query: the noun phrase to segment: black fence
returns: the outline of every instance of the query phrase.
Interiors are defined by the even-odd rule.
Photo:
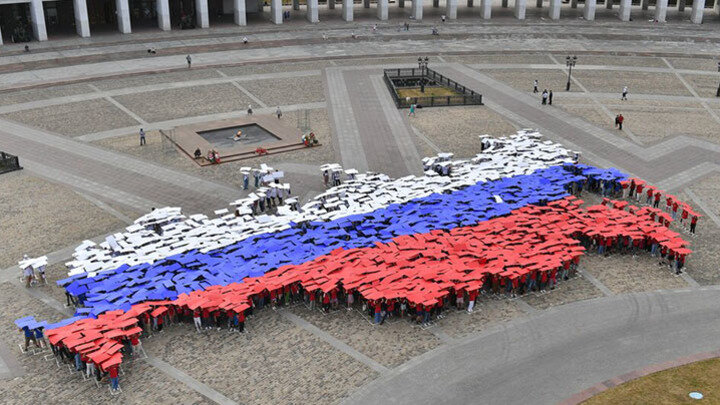
[[[0,174],[13,171],[22,169],[19,163],[19,159],[18,157],[4,152],[0,152]]]
[[[389,89],[395,103],[398,108],[407,108],[414,104],[418,107],[449,106],[460,105],[483,105],[482,99],[482,95],[473,91],[433,70],[426,68],[400,68],[396,69],[384,69],[384,80]],[[455,90],[459,94],[448,96],[432,96],[403,98],[398,95],[398,89],[420,87],[422,83],[426,87],[441,86]]]

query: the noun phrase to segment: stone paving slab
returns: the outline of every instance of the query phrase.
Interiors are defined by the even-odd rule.
[[[67,187],[55,184],[34,176],[27,169],[2,175],[0,191],[0,210],[3,214],[0,223],[0,261],[0,268],[6,268],[17,264],[24,254],[35,257],[85,239],[119,228],[123,223],[86,200]]]
[[[225,330],[211,330],[198,335],[188,323],[171,327],[165,332],[146,343],[146,350],[231,399],[237,402],[253,404],[282,403],[336,402],[358,386],[377,375],[374,371],[304,330],[294,325],[272,310],[256,311],[256,316],[246,322],[249,334],[229,333]]]
[[[517,128],[500,115],[485,106],[460,106],[456,107],[443,107],[425,108],[417,111],[416,117],[409,117],[410,122],[444,152],[454,152],[456,158],[470,158],[481,152],[478,136],[486,134],[494,136],[505,136],[514,132]],[[438,152],[434,152],[427,156],[432,156]]]
[[[420,330],[405,320],[388,319],[386,323],[380,326],[373,325],[370,321],[368,315],[359,313],[360,308],[349,311],[343,307],[326,315],[318,310],[311,311],[303,305],[291,308],[290,312],[307,321],[369,357],[387,367],[397,367],[414,357],[438,346],[440,342],[437,338],[427,331]]]
[[[91,100],[48,107],[9,113],[1,117],[49,131],[70,136],[75,136],[127,126],[136,125],[137,121],[107,100]]]
[[[248,105],[254,101],[238,89],[229,84],[216,84],[218,85],[200,86],[135,94],[113,97],[120,103],[149,122],[163,121],[185,117],[242,110],[246,110]]]
[[[268,107],[273,107],[282,105],[308,103],[325,101],[325,94],[324,85],[322,77],[318,75],[299,78],[288,78],[268,80],[260,80],[242,83],[243,87],[263,101]]]
[[[614,255],[607,257],[592,255],[583,258],[583,269],[595,277],[615,294],[642,291],[650,291],[662,289],[675,289],[688,287],[687,283],[681,278],[675,276],[668,266],[659,266],[657,260],[643,253],[634,258],[630,256]]]

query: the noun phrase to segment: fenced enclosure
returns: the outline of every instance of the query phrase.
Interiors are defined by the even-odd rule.
[[[4,152],[0,152],[0,174],[13,171],[22,169],[19,163],[19,157]]]
[[[426,68],[401,68],[384,70],[384,80],[389,89],[397,108],[407,108],[414,104],[418,107],[451,106],[462,105],[483,105],[482,95],[462,85],[431,69]],[[442,88],[453,94],[443,95],[430,95],[402,96],[403,90],[420,88],[428,93],[439,93],[430,89]]]

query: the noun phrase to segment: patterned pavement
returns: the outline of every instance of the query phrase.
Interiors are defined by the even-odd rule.
[[[223,335],[196,335],[184,324],[148,342],[149,359],[130,365],[122,402],[262,403],[328,399],[334,403],[346,398],[347,403],[430,401],[416,396],[428,390],[413,384],[429,382],[433,392],[451,402],[473,400],[550,403],[569,397],[583,388],[647,365],[712,349],[707,336],[717,336],[713,326],[703,326],[689,339],[682,332],[707,319],[713,308],[715,287],[700,287],[691,279],[675,279],[666,285],[690,285],[674,292],[615,294],[600,280],[596,269],[585,269],[568,291],[558,289],[548,303],[536,296],[512,302],[486,301],[477,315],[453,314],[431,330],[420,331],[400,323],[379,331],[354,314],[317,315],[298,309],[269,314],[250,322],[251,335],[241,343]],[[488,108],[515,125],[539,128],[552,139],[583,152],[584,158],[600,166],[615,166],[671,190],[683,191],[717,222],[712,203],[687,187],[720,170],[720,144],[681,134],[657,142],[641,143],[618,135],[557,108],[541,108],[535,98],[483,73],[486,65],[453,63],[449,53],[461,55],[482,50],[501,57],[504,50],[564,51],[585,48],[587,41],[603,40],[597,49],[615,52],[683,52],[703,56],[717,53],[719,34],[706,28],[666,32],[635,26],[635,37],[627,38],[597,25],[586,28],[587,37],[579,38],[567,27],[549,28],[553,41],[531,33],[538,27],[513,26],[519,36],[507,35],[507,27],[460,24],[447,29],[452,35],[435,42],[420,34],[396,35],[392,27],[381,27],[382,40],[365,40],[347,44],[347,28],[335,28],[337,38],[323,45],[318,32],[301,34],[314,40],[301,45],[287,32],[261,34],[278,48],[220,46],[209,48],[195,60],[207,66],[231,65],[240,60],[269,60],[330,57],[326,67],[305,68],[290,72],[241,75],[224,74],[111,89],[92,89],[76,94],[0,106],[0,113],[29,111],[78,101],[107,100],[143,126],[143,114],[112,97],[211,85],[230,85],[270,112],[274,110],[261,91],[251,90],[245,85],[257,80],[293,79],[299,83],[306,77],[323,77],[325,101],[283,105],[286,111],[327,109],[335,158],[346,166],[385,172],[395,177],[420,173],[421,144],[433,145],[438,134],[420,133],[403,111],[395,110],[380,78],[384,58],[397,54],[446,52],[433,67],[483,94]],[[185,212],[210,212],[243,195],[230,179],[222,180],[106,148],[94,142],[122,137],[137,130],[135,126],[88,133],[72,138],[0,119],[0,149],[21,155],[27,171],[88,194],[100,204],[117,202],[141,211],[160,205],[184,206]],[[92,402],[96,393],[109,396],[65,375],[45,371],[42,359],[19,356],[15,346],[17,332],[6,329],[0,341],[0,388],[7,403],[75,398],[78,403]],[[25,64],[26,72],[0,74],[0,83],[7,85],[45,83],[39,74],[49,74],[52,82],[175,68],[172,56],[167,55],[138,63],[104,63],[91,57],[65,60],[79,65],[77,70],[31,65],[22,55],[0,60],[1,65]],[[67,312],[56,293],[39,289],[23,292],[11,268],[2,272],[3,290],[19,299],[0,313],[6,323],[18,312],[57,317]],[[292,156],[274,165],[302,179],[299,195],[317,194],[317,161],[311,156]],[[86,54],[118,53],[118,59],[134,57],[129,48],[144,48],[144,43],[87,47]],[[234,111],[148,123],[148,127],[166,127],[239,113]],[[599,351],[581,343],[604,325],[604,342],[621,342],[620,349],[605,347]],[[673,70],[669,67],[617,67],[622,69],[683,75],[698,71]],[[201,49],[202,37],[171,45],[176,53]],[[690,91],[691,97],[676,96],[671,100],[701,99],[705,110],[716,110],[711,100]],[[52,254],[52,263],[68,259],[72,246]],[[34,55],[37,60],[63,58],[50,49]],[[46,392],[36,391],[28,375],[40,375]],[[382,357],[385,351],[407,346],[418,350]],[[352,66],[359,56],[378,56],[378,60]],[[628,316],[595,318],[598,313],[626,312]],[[660,336],[671,336],[684,344],[659,342]],[[525,349],[539,340],[543,342],[533,353]],[[593,370],[577,370],[581,364],[597,364]],[[709,42],[682,42],[702,35]],[[286,366],[268,353],[291,360]],[[663,345],[662,355],[646,349]],[[302,86],[287,91],[288,95],[303,92]],[[550,63],[537,68],[563,70]],[[300,375],[308,381],[290,383]],[[558,388],[546,393],[542,387],[552,386]],[[493,328],[498,320],[512,320]],[[232,34],[222,40],[232,44]],[[283,386],[273,385],[273,375]],[[562,303],[601,297],[572,304]]]

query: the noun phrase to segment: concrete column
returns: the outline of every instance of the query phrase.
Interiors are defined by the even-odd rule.
[[[209,28],[209,21],[208,0],[195,0],[196,24],[199,28]]]
[[[703,17],[705,5],[705,0],[694,0],[692,6],[691,21],[696,24],[702,24]]]
[[[83,38],[90,37],[90,30],[88,14],[87,9],[86,0],[73,0],[74,15],[75,19],[76,29],[78,35]]]
[[[129,0],[116,0],[116,14],[119,32],[126,34],[131,33],[131,25],[129,5]]]
[[[613,7],[613,1],[615,0],[605,0],[605,3],[606,9],[612,9]]]
[[[502,8],[507,8],[508,6],[508,0],[502,0],[501,5]]]
[[[578,4],[578,0],[571,0],[570,4],[572,9],[577,9]]]
[[[421,21],[422,20],[423,10],[423,0],[412,0],[412,7],[411,14],[413,18],[417,21]]]
[[[2,37],[2,33],[0,29],[0,45],[3,45]]]
[[[335,0],[328,0],[328,9],[335,9]]]
[[[515,0],[514,13],[515,17],[520,20],[524,20],[526,12],[527,0]]]
[[[678,11],[680,12],[684,12],[685,7],[686,3],[685,0],[678,0]]]
[[[233,0],[233,7],[234,21],[236,25],[243,26],[247,26],[246,5],[245,0]],[[316,1],[317,4],[317,0]]]
[[[161,30],[166,31],[171,30],[171,22],[169,8],[169,0],[156,0],[156,9],[158,26]]]
[[[363,4],[364,8],[370,8],[370,2],[371,4],[370,0],[363,0]]]
[[[649,6],[649,0],[641,0],[641,4],[642,10],[648,10]]]
[[[307,8],[306,17],[308,21],[312,23],[316,23],[320,21],[319,20],[318,14],[319,10],[318,0],[307,0]]]
[[[447,19],[452,20],[458,19],[457,18],[457,12],[458,0],[446,0],[446,15]]]
[[[588,21],[592,21],[595,19],[595,15],[596,7],[597,0],[585,0],[585,2],[583,10],[583,15],[584,19]]]
[[[47,35],[44,12],[42,0],[32,0],[30,3],[31,21],[33,32],[36,40],[41,41],[47,41]]]
[[[481,18],[484,19],[490,19],[491,17],[492,4],[492,0],[482,0],[481,3]]]
[[[282,0],[271,0],[271,22],[275,23],[276,24],[282,24],[283,22],[282,9]]]
[[[377,18],[382,21],[386,21],[388,18],[388,0],[378,0],[377,3]]]
[[[714,9],[714,11],[718,14],[720,14],[720,0],[715,0]]]
[[[342,0],[342,18],[343,20],[348,22],[353,21],[353,0]]]
[[[542,8],[543,4],[543,0],[536,0],[536,7],[538,8]]]
[[[300,5],[299,0],[293,0],[292,2],[292,6],[293,10],[298,10],[300,9]]]
[[[549,18],[552,20],[559,20],[560,18],[561,4],[561,0],[550,0],[549,9]]]
[[[665,22],[667,13],[668,0],[656,0],[655,11],[655,19],[659,22]]]
[[[467,7],[473,7],[474,5],[473,0],[467,0]]]
[[[620,21],[628,21],[630,20],[631,12],[631,6],[632,8],[631,0],[620,0],[619,17]]]

